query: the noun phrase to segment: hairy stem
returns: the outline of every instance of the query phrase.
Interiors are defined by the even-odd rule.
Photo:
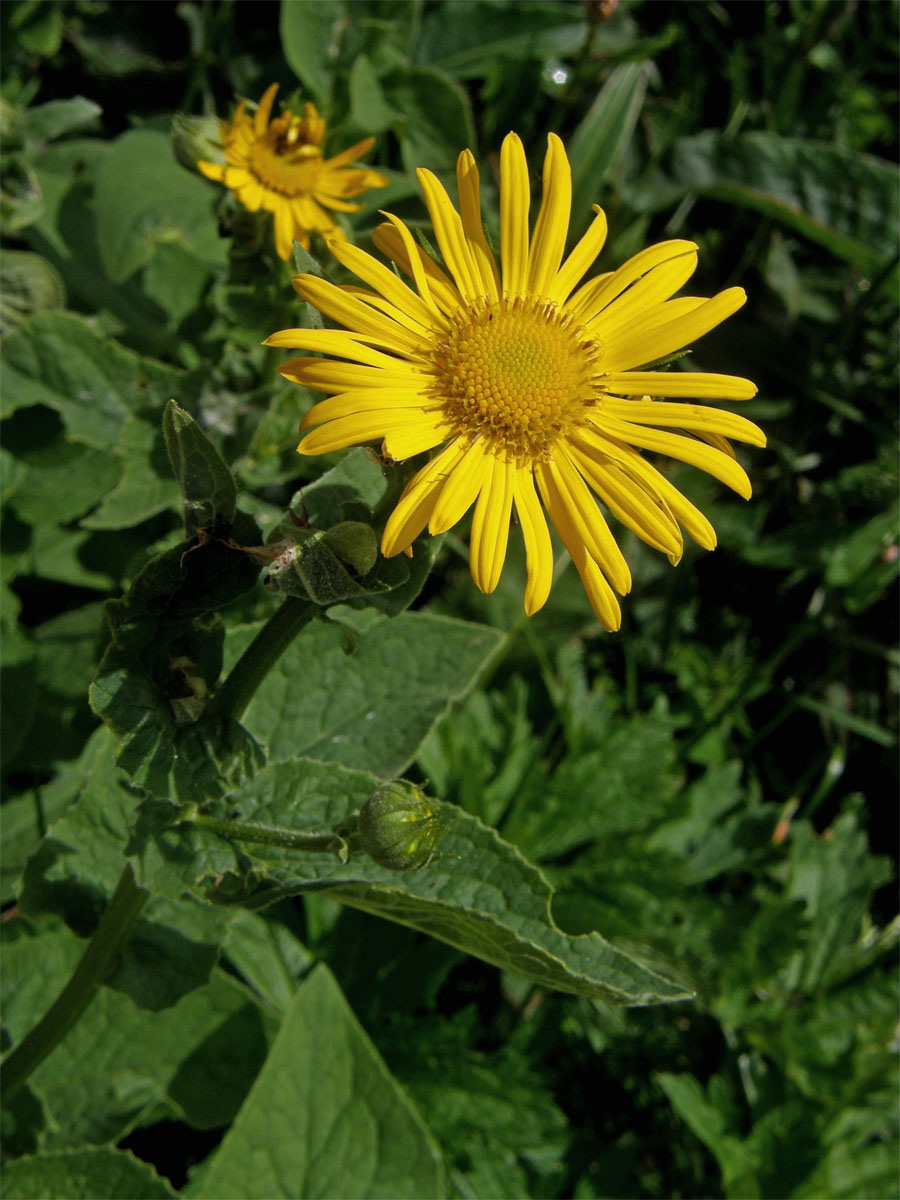
[[[245,823],[198,814],[189,818],[195,827],[217,833],[237,841],[278,846],[284,848],[310,852],[330,851],[334,849],[337,839],[335,833],[329,832],[319,834],[295,831],[253,823]]]
[[[287,597],[250,644],[228,675],[212,703],[209,711],[216,715],[240,720],[256,691],[268,673],[304,626],[315,616],[318,610],[316,605],[295,597]]]
[[[149,894],[146,890],[137,885],[130,864],[126,864],[117,886],[81,959],[60,995],[42,1019],[4,1060],[2,1071],[4,1097],[9,1098],[63,1039],[91,1002],[114,954],[129,934]]]

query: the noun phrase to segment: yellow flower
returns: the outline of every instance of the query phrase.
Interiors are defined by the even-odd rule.
[[[340,240],[344,236],[331,211],[356,212],[364,206],[347,202],[348,198],[357,196],[372,187],[384,187],[388,181],[376,170],[346,167],[371,149],[375,138],[367,138],[332,158],[324,159],[321,147],[326,125],[313,104],[307,101],[303,119],[287,110],[270,122],[271,108],[279,85],[273,84],[266,90],[253,116],[247,114],[242,100],[231,123],[223,122],[221,132],[226,164],[199,161],[196,166],[208,178],[224,183],[248,211],[266,210],[274,215],[276,252],[287,261],[292,254],[292,238],[308,249],[312,232]]]
[[[662,401],[650,397],[748,399],[757,392],[752,382],[733,376],[645,369],[691,343],[738,309],[747,299],[739,287],[710,298],[671,298],[696,269],[697,246],[676,239],[645,249],[617,270],[576,287],[603,245],[607,221],[597,205],[592,225],[564,261],[571,202],[571,173],[561,140],[551,133],[544,166],[542,203],[530,238],[528,167],[519,137],[509,134],[501,152],[499,266],[481,227],[478,173],[471,152],[463,151],[457,167],[459,214],[433,173],[418,172],[446,272],[418,247],[404,224],[392,215],[374,234],[375,243],[416,285],[415,291],[370,255],[345,242],[330,245],[336,257],[369,287],[339,286],[306,274],[293,279],[298,293],[347,330],[290,329],[271,335],[266,344],[335,356],[296,358],[279,368],[287,378],[330,395],[306,413],[300,453],[319,454],[381,438],[385,455],[400,460],[441,447],[408,483],[383,532],[384,555],[407,551],[426,524],[433,535],[448,530],[475,504],[470,541],[471,574],[483,593],[496,588],[504,560],[513,505],[518,516],[527,553],[526,612],[531,615],[545,603],[552,583],[552,551],[545,510],[578,570],[596,615],[606,629],[617,630],[622,620],[617,600],[631,589],[630,570],[594,498],[637,535],[677,563],[683,551],[682,529],[707,550],[716,546],[712,525],[638,450],[661,453],[697,466],[748,498],[751,485],[725,437],[763,446],[765,435],[747,419],[712,407]]]

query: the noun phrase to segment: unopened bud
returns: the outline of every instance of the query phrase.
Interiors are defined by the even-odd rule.
[[[332,527],[325,532],[324,540],[331,550],[359,576],[364,576],[374,567],[378,553],[378,545],[376,536],[371,526],[358,521],[345,521]]]
[[[358,817],[358,831],[362,848],[376,864],[391,870],[404,871],[424,867],[431,861],[449,828],[438,804],[409,782],[401,780],[380,786],[363,805]]]
[[[190,117],[176,112],[172,122],[172,134],[174,150],[178,161],[188,169],[196,171],[198,160],[215,163],[224,163],[225,159],[221,138],[221,121],[214,116]]]

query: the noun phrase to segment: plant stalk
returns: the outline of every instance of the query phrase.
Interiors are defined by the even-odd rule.
[[[4,1098],[8,1099],[65,1037],[91,1002],[116,951],[128,936],[149,894],[147,890],[137,885],[129,862],[123,871],[116,888],[82,957],[65,987],[43,1018],[10,1053],[3,1062],[2,1075]]]
[[[320,611],[313,603],[294,597],[287,597],[250,644],[230,672],[208,710],[213,715],[240,720],[256,691],[269,672],[300,631]]]
[[[307,852],[330,851],[334,849],[337,838],[332,832],[318,834],[291,830],[252,823],[245,823],[198,814],[190,818],[191,823],[197,828],[211,831],[240,842],[270,845]]]

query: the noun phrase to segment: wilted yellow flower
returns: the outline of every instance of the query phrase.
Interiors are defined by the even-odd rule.
[[[263,209],[274,215],[276,252],[287,261],[292,253],[292,238],[308,249],[312,232],[340,240],[344,235],[331,213],[359,211],[363,206],[348,201],[373,187],[384,187],[388,181],[374,169],[347,167],[371,149],[375,138],[367,138],[332,158],[324,159],[321,146],[327,126],[312,103],[306,102],[304,118],[287,111],[269,121],[278,84],[268,87],[252,117],[247,114],[242,100],[231,122],[222,122],[222,139],[226,164],[198,161],[198,169],[209,178],[225,184],[248,211]]]
[[[563,262],[571,205],[571,173],[561,140],[550,134],[543,176],[543,200],[530,237],[528,169],[521,141],[510,133],[501,152],[499,267],[481,226],[478,171],[469,150],[458,159],[459,214],[433,173],[417,172],[447,272],[419,248],[403,223],[393,216],[375,231],[375,244],[415,282],[415,292],[376,259],[346,242],[330,244],[336,258],[370,287],[340,287],[306,274],[293,279],[298,293],[347,330],[292,329],[273,334],[266,344],[320,352],[347,361],[298,357],[279,368],[287,378],[330,395],[306,413],[300,453],[319,454],[381,438],[385,455],[400,460],[441,447],[409,482],[383,532],[384,555],[407,551],[426,524],[433,535],[448,530],[475,504],[469,552],[472,577],[483,592],[496,588],[504,561],[512,506],[518,514],[527,556],[526,612],[531,615],[546,602],[552,579],[552,550],[544,509],[576,565],[598,619],[608,631],[620,627],[619,595],[631,589],[630,570],[594,497],[642,539],[677,563],[683,551],[682,527],[699,545],[712,550],[716,540],[712,525],[638,450],[664,454],[702,468],[747,498],[751,485],[725,437],[764,446],[766,438],[752,422],[726,411],[650,397],[748,399],[757,391],[752,382],[733,376],[647,369],[709,331],[745,303],[744,290],[733,287],[712,298],[671,298],[696,269],[697,247],[689,241],[671,240],[642,251],[617,270],[577,286],[604,243],[607,221],[598,206],[590,228]]]

